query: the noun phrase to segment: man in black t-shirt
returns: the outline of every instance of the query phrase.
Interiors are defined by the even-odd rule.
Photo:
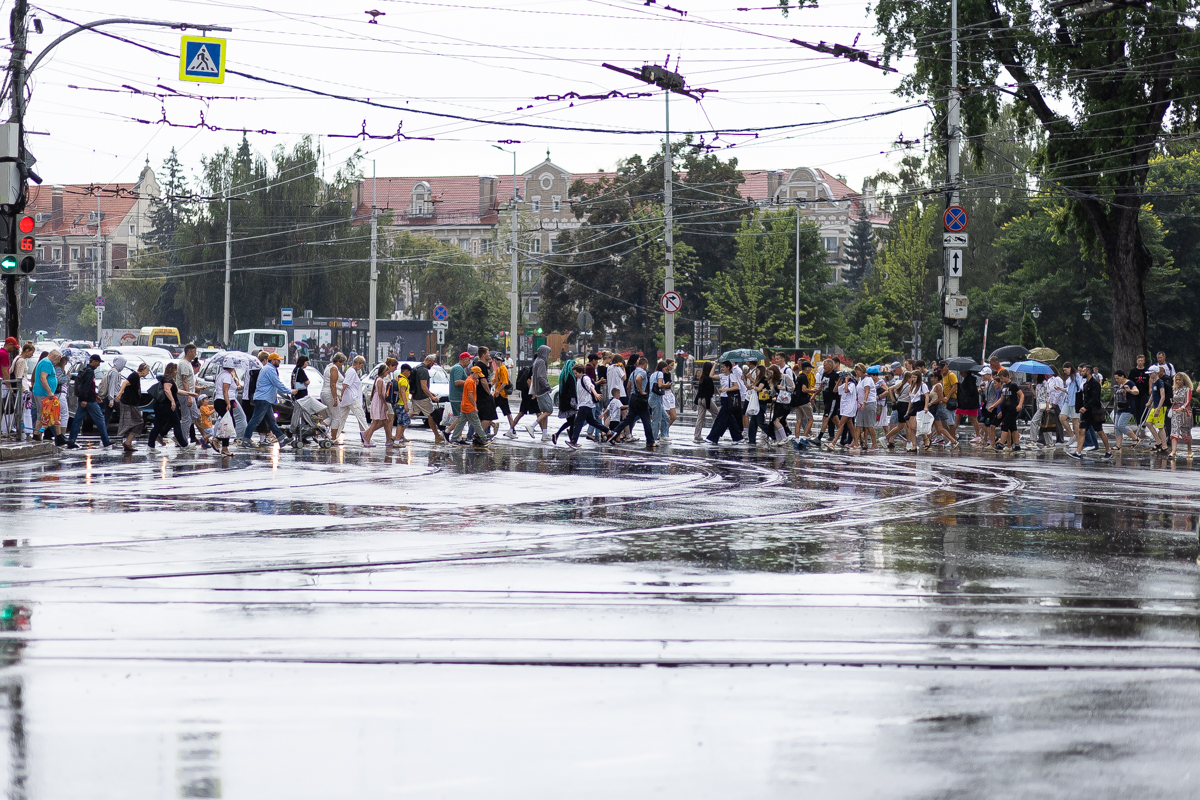
[[[440,429],[439,420],[435,418],[434,407],[435,399],[429,387],[430,379],[430,373],[429,369],[436,360],[436,356],[432,354],[427,354],[424,359],[423,363],[412,370],[410,377],[410,389],[411,399],[410,417],[414,419],[418,417],[424,417],[434,434],[435,443],[440,443],[444,441]]]

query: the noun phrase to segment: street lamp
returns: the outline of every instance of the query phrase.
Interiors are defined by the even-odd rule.
[[[1090,298],[1085,301],[1085,308],[1082,315],[1086,323],[1091,320],[1092,314],[1090,307]]]
[[[518,357],[514,357],[514,351],[520,349],[513,346],[517,343],[519,291],[518,286],[518,222],[517,215],[518,211],[517,174],[517,155],[515,151],[510,151],[498,145],[491,145],[496,149],[509,153],[513,156],[513,177],[511,209],[512,224],[511,229],[511,277],[510,300],[510,336],[508,348],[508,355],[514,359],[514,364],[518,361]]]
[[[1031,309],[1030,314],[1035,320],[1039,318],[1041,314],[1040,307],[1035,303]]]

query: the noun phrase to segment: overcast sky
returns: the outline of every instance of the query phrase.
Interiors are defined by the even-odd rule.
[[[220,86],[179,81],[180,32],[119,24],[104,30],[176,55],[167,57],[88,31],[63,42],[36,70],[27,128],[50,134],[29,139],[46,183],[132,183],[148,157],[156,171],[173,145],[188,168],[198,174],[201,157],[238,142],[242,134],[136,122],[163,118],[184,126],[204,121],[215,127],[275,131],[249,134],[252,145],[261,155],[313,133],[326,155],[329,174],[359,147],[366,154],[366,175],[374,158],[379,175],[509,174],[513,160],[490,145],[511,138],[522,172],[546,156],[570,171],[612,170],[619,157],[660,148],[665,109],[660,91],[653,98],[546,102],[536,96],[642,90],[647,87],[599,65],[607,62],[635,69],[646,62],[663,64],[668,57],[693,86],[718,90],[700,103],[672,97],[671,130],[717,131],[823,121],[887,111],[910,104],[892,93],[900,77],[789,44],[787,39],[836,42],[877,50],[872,21],[862,0],[822,0],[820,9],[793,10],[788,18],[773,10],[736,11],[738,5],[772,5],[770,0],[587,0],[412,2],[401,0],[294,0],[259,5],[195,0],[78,0],[40,7],[76,22],[121,16],[229,26],[227,67],[262,77],[400,107],[489,120],[604,129],[600,132],[544,130],[448,120],[321,97],[232,75]],[[863,177],[896,163],[896,139],[922,136],[931,114],[918,108],[880,118],[717,139],[743,168],[821,167],[860,188]],[[327,135],[359,133],[365,120],[368,133],[430,136],[436,141],[360,141]],[[34,56],[70,26],[42,12],[45,34],[30,37]],[[163,95],[173,90],[200,97],[160,99],[120,87]],[[370,10],[385,12],[368,25]],[[663,8],[668,5],[688,12],[686,17]]]

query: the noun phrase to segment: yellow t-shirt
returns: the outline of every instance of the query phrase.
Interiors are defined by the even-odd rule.
[[[396,379],[398,391],[398,404],[407,407],[409,395],[409,379],[400,374]]]
[[[953,390],[959,382],[957,377],[953,372],[947,371],[942,380],[943,396],[947,399],[957,399],[957,395]]]

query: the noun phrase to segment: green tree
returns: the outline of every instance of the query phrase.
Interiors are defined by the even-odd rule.
[[[923,211],[914,204],[904,215],[893,221],[893,228],[883,249],[878,256],[878,270],[882,275],[882,297],[887,319],[896,330],[905,331],[911,330],[911,320],[924,320],[934,293],[930,291],[930,261],[935,251],[930,239],[939,210],[931,204]]]
[[[162,196],[151,201],[151,230],[147,236],[150,247],[149,259],[167,270],[177,265],[176,238],[182,226],[192,217],[193,205],[190,199],[191,193],[175,148],[171,148],[169,156],[163,162],[163,181],[160,187]],[[158,281],[158,295],[151,309],[139,309],[141,319],[145,325],[162,325],[184,329],[188,320],[177,304],[178,281]]]
[[[868,275],[875,261],[877,247],[870,219],[864,211],[853,224],[847,244],[842,276],[849,288],[856,289]]]
[[[1028,349],[1032,349],[1038,346],[1039,341],[1036,323],[1030,314],[1027,311],[1022,317],[1020,327],[1020,340],[1021,345]]]
[[[1017,118],[1039,124],[1046,140],[1038,158],[1044,184],[1062,197],[1068,220],[1086,256],[1102,263],[1112,310],[1113,364],[1128,369],[1137,353],[1147,350],[1147,283],[1156,264],[1139,223],[1145,203],[1149,164],[1168,129],[1184,130],[1196,121],[1197,51],[1200,35],[1191,23],[1194,6],[1182,0],[1166,0],[1149,5],[1108,4],[1065,10],[1058,4],[1035,5],[1025,0],[964,0],[958,4],[958,24],[962,30],[957,85],[971,87],[962,100],[964,129],[977,157],[986,147],[980,139],[1000,113],[1001,82],[1014,81]],[[934,0],[881,0],[876,7],[877,30],[883,39],[885,60],[916,54],[914,69],[901,83],[902,94],[936,97],[937,116],[944,118],[949,76],[948,5]]]

